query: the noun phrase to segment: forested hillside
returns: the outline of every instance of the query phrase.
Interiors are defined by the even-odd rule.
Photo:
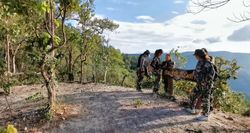
[[[49,117],[53,113],[53,109],[55,105],[57,92],[55,90],[58,82],[77,82],[82,83],[97,82],[120,85],[133,86],[129,81],[134,81],[134,77],[132,76],[124,55],[118,50],[109,45],[109,38],[104,38],[104,32],[112,32],[120,26],[109,19],[100,19],[95,17],[94,4],[94,0],[88,0],[84,1],[78,0],[44,0],[46,1],[28,0],[17,1],[2,0],[0,3],[0,55],[0,70],[1,72],[0,85],[6,97],[11,93],[12,86],[27,84],[43,84],[47,91],[48,99],[48,105],[45,109]],[[78,24],[77,28],[71,26],[71,21],[76,21]]]
[[[0,132],[6,131],[3,127],[8,126],[7,130],[15,130],[14,126],[7,124],[13,124],[27,132],[29,126],[39,128],[41,123],[64,122],[67,118],[80,117],[78,124],[82,121],[88,122],[82,113],[89,109],[90,115],[93,121],[98,123],[98,117],[104,117],[102,123],[109,123],[110,120],[114,125],[120,124],[113,120],[110,114],[107,118],[101,113],[108,114],[113,111],[117,113],[116,118],[122,119],[121,122],[125,121],[120,113],[124,113],[120,106],[130,106],[132,97],[135,103],[131,106],[144,105],[137,97],[145,100],[149,99],[149,104],[154,100],[150,94],[154,78],[146,79],[144,86],[148,93],[139,93],[135,92],[137,55],[133,56],[122,53],[119,49],[115,49],[110,42],[107,34],[115,32],[120,26],[111,19],[96,17],[94,0],[0,0],[0,96]],[[220,73],[221,79],[216,83],[215,102],[215,108],[221,111],[230,112],[246,116],[249,115],[249,104],[244,95],[233,92],[229,84],[229,81],[236,79],[241,66],[238,64],[237,60],[229,60],[218,57],[216,60]],[[188,100],[187,98],[191,91],[195,87],[195,83],[177,80],[175,84],[176,93],[180,99]],[[194,62],[186,59],[189,55],[179,53],[177,49],[171,52],[178,66],[183,68],[185,64]],[[174,110],[176,105],[180,111],[182,108],[176,103],[170,103],[168,107]],[[158,104],[152,104],[152,108],[162,106]],[[115,87],[111,87],[115,85],[118,86],[130,87],[131,88]],[[86,131],[93,131],[93,125]],[[163,107],[160,107],[159,112],[163,116],[161,112]],[[186,115],[183,110],[179,113]],[[156,113],[153,119],[158,117]],[[75,115],[74,109],[77,110]],[[98,114],[90,114],[94,112]],[[47,127],[43,127],[45,131]],[[136,111],[129,111],[137,113]]]

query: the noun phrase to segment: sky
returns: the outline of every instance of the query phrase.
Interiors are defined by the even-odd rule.
[[[114,32],[110,33],[110,32],[105,33],[106,37],[110,39],[110,44],[116,48],[120,49],[124,53],[141,53],[147,49],[153,52],[157,49],[162,49],[166,52],[170,51],[173,48],[178,48],[181,52],[188,51],[193,51],[198,48],[206,47],[210,51],[225,51],[243,53],[250,53],[250,21],[236,23],[229,20],[230,19],[234,20],[241,15],[249,11],[250,7],[246,8],[243,4],[243,0],[233,0],[226,5],[218,9],[212,10],[206,10],[198,14],[189,13],[188,11],[194,11],[198,10],[187,0],[95,0],[95,6],[96,16],[100,18],[108,18],[119,24],[119,28]],[[245,3],[250,5],[250,0],[245,0]]]

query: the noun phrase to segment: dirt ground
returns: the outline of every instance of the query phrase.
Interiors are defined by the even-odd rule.
[[[7,106],[5,102],[4,96],[0,96],[0,126],[4,126],[8,123],[14,123],[20,132],[58,133],[136,133],[140,132],[159,133],[179,133],[186,132],[191,133],[214,132],[250,132],[250,118],[227,113],[217,112],[212,114],[209,122],[200,122],[194,119],[198,116],[188,114],[185,109],[175,102],[168,101],[167,99],[153,97],[150,90],[146,90],[142,93],[136,92],[135,89],[114,86],[110,86],[99,84],[89,84],[85,85],[75,84],[69,84],[63,83],[58,86],[57,92],[58,102],[58,107],[55,111],[56,116],[54,120],[47,122],[34,121],[30,122],[28,118],[29,112],[39,109],[44,106],[46,102],[46,98],[40,98],[34,101],[30,100],[27,100],[28,97],[37,93],[41,94],[41,96],[46,96],[45,88],[42,88],[41,85],[23,86],[19,86],[14,88],[11,94],[8,98],[11,104],[12,111],[8,110]],[[20,116],[20,114],[27,114],[17,120],[9,118],[10,114],[15,117]]]

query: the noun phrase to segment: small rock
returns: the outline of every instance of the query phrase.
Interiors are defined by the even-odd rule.
[[[228,116],[225,117],[225,118],[232,121],[234,120],[232,117]]]

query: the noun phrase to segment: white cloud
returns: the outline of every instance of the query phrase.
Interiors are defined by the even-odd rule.
[[[172,11],[171,13],[177,15],[180,13],[176,11]]]
[[[102,19],[106,18],[104,15],[100,14],[97,14],[93,17],[98,19]]]
[[[233,34],[228,37],[228,39],[232,41],[250,41],[250,25],[248,25],[243,27],[240,29],[236,30],[232,33]]]
[[[143,16],[137,16],[136,19],[141,20],[145,22],[150,22],[155,20],[153,17],[149,16],[145,16],[141,15]]]
[[[142,52],[146,49],[153,51],[156,49],[161,48],[167,52],[173,48],[180,46],[180,51],[192,51],[197,48],[205,47],[211,51],[220,51],[241,52],[245,52],[250,53],[250,40],[246,39],[249,35],[249,28],[245,28],[250,26],[250,21],[245,22],[241,23],[235,23],[228,20],[227,18],[233,16],[233,14],[239,14],[243,11],[247,10],[243,6],[241,1],[232,1],[231,3],[218,9],[204,12],[196,15],[190,14],[185,14],[179,15],[172,19],[161,23],[153,22],[154,19],[150,18],[150,16],[138,17],[138,18],[151,20],[151,23],[139,22],[141,23],[114,21],[120,25],[118,31],[110,34],[111,44],[115,47],[121,49],[122,52],[127,53],[138,53]]]
[[[174,3],[177,4],[183,4],[185,2],[182,0],[175,0]]]
[[[138,3],[130,1],[127,1],[126,4],[134,6],[137,6],[138,4]]]
[[[127,1],[123,0],[112,0],[113,3],[121,4],[125,4],[133,6],[137,6],[139,4],[133,1],[129,1],[125,0]]]
[[[114,11],[115,9],[116,8],[108,7],[105,9],[109,11]]]

